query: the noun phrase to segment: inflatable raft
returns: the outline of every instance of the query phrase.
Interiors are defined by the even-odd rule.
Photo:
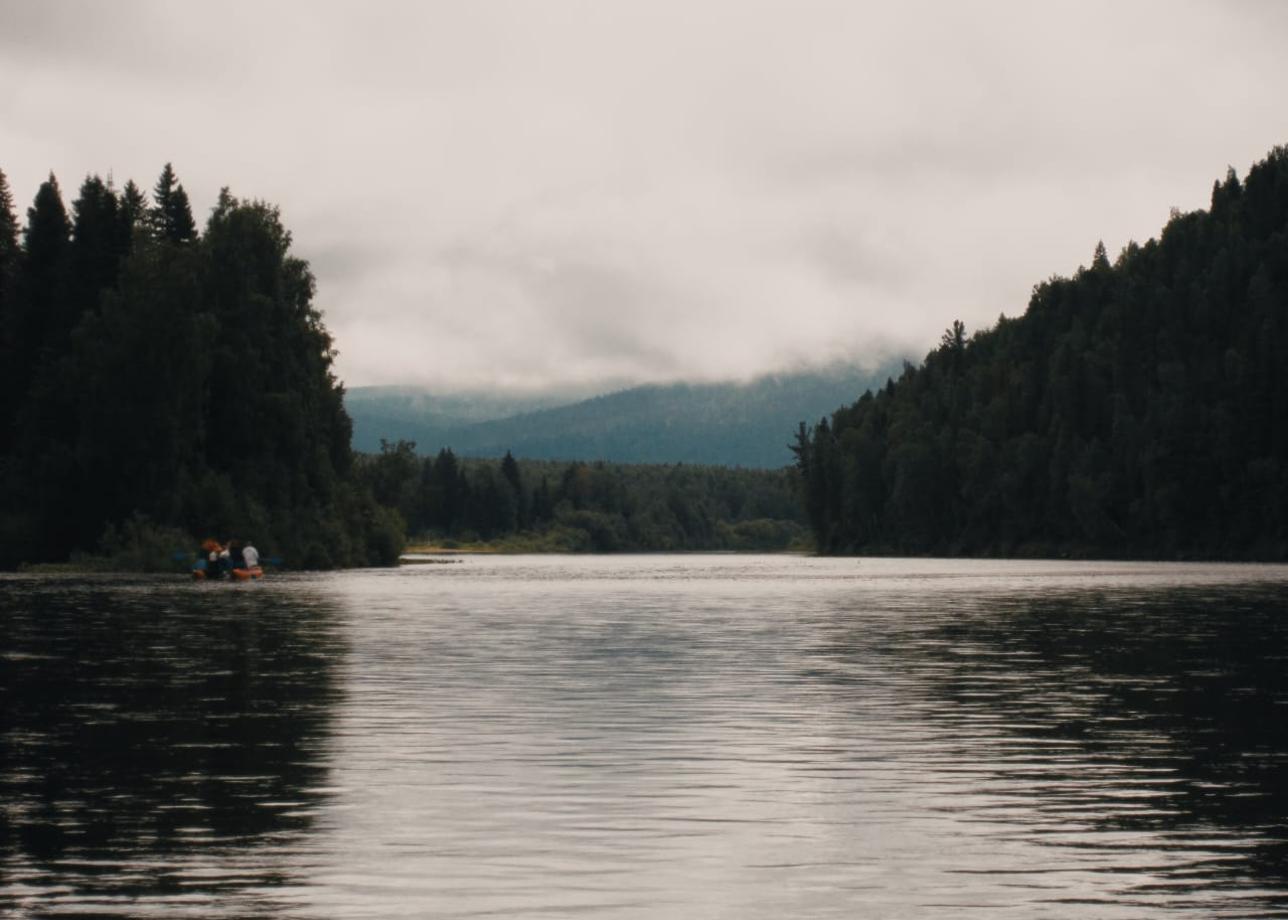
[[[260,579],[264,574],[262,567],[256,566],[247,568],[234,568],[228,574],[232,580],[241,581]],[[200,560],[192,570],[192,577],[196,580],[206,580],[212,577],[208,574],[208,570],[204,560]],[[220,576],[213,576],[214,580]]]

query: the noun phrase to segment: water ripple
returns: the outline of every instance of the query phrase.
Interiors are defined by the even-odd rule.
[[[1288,916],[1288,723],[1286,575],[1283,567],[698,556],[470,558],[458,565],[279,579],[247,586],[197,586],[152,579],[0,578],[0,908],[30,915],[384,917],[850,917],[1207,917]]]

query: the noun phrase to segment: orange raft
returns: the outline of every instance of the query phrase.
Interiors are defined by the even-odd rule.
[[[230,575],[235,580],[243,581],[263,578],[264,572],[260,566],[245,568],[236,568],[231,570]],[[203,568],[194,568],[192,571],[193,578],[197,580],[205,580],[207,577],[207,571]]]

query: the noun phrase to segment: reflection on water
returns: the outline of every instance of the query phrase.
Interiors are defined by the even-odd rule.
[[[1045,894],[1053,916],[1074,915],[1088,905],[1096,916],[1170,915],[1188,909],[1201,916],[1288,916],[1288,737],[1283,720],[1288,694],[1284,673],[1286,590],[1277,583],[1149,590],[1084,591],[1043,596],[987,594],[954,598],[951,616],[937,623],[901,620],[886,638],[900,711],[924,721],[920,767],[933,772],[927,804],[973,826],[998,847],[1020,843],[1015,859],[957,869],[987,878],[985,887],[1005,883]],[[842,675],[868,659],[871,637],[847,641],[847,625],[832,640],[825,672]]]
[[[131,915],[141,903],[160,913],[174,913],[195,903],[220,903],[229,915],[273,914],[272,906],[256,894],[279,883],[290,870],[271,851],[309,831],[313,811],[326,793],[326,750],[338,692],[334,663],[341,654],[333,610],[308,591],[240,593],[222,585],[201,586],[121,579],[15,579],[0,582],[0,857],[0,906]]]
[[[389,916],[802,917],[844,916],[1207,917],[1288,916],[1287,569],[1267,567],[647,556],[599,558],[511,557],[240,586],[20,578],[0,583],[0,911],[137,915]]]

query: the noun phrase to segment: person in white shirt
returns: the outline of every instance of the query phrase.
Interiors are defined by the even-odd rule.
[[[259,564],[259,554],[257,550],[253,545],[248,544],[243,547],[242,552],[245,568],[250,569],[257,567]]]

